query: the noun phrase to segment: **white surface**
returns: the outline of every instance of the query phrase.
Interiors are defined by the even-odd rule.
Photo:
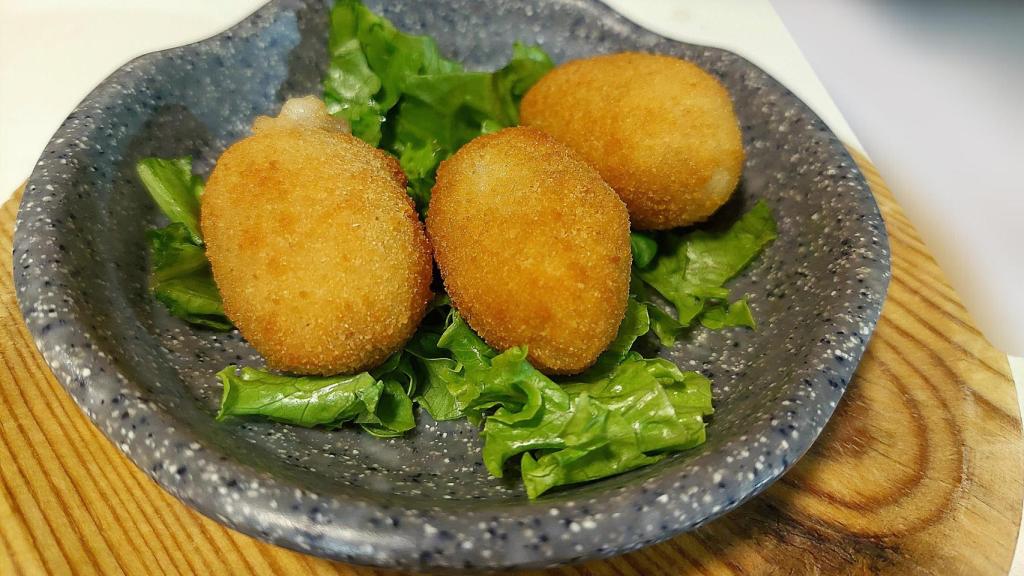
[[[195,41],[219,32],[237,22],[256,9],[263,2],[252,0],[216,0],[216,11],[207,0],[0,0],[0,201],[4,201],[28,176],[46,144],[65,118],[101,80],[135,56]]]
[[[876,163],[983,332],[999,349],[1024,357],[1024,298],[1019,297],[1024,281],[1024,179],[1020,178],[1024,161],[1024,107],[1020,106],[1024,85],[1024,1],[851,2],[847,0],[773,0],[783,19]]]
[[[4,199],[29,175],[38,156],[63,119],[95,85],[130,58],[152,51],[199,40],[227,28],[262,5],[262,0],[217,0],[215,11],[203,0],[0,0],[0,200]],[[804,58],[767,0],[676,0],[610,0],[606,3],[641,25],[669,37],[726,48],[740,53],[780,80],[806,101],[845,142],[858,146],[857,139]]]
[[[976,67],[978,50],[960,45],[937,52],[935,34],[886,22],[881,2],[774,0],[825,82],[823,86],[768,0],[605,0],[611,6],[644,27],[676,39],[721,47],[737,52],[775,76],[812,107],[844,141],[859,148],[861,144],[824,87],[831,89],[897,194],[989,337],[1024,354],[1024,301],[1015,290],[1024,283],[1021,259],[1024,190],[1011,188],[1010,172],[1021,168],[1021,138],[1000,143],[999,136],[1024,127],[1017,102],[1024,89],[1022,65],[997,60]],[[204,0],[0,0],[0,202],[26,178],[49,138],[69,112],[105,76],[136,55],[205,38],[237,22],[263,3],[258,0],[217,0],[215,10]],[[1024,360],[1013,360],[1018,386],[1024,379]],[[993,86],[988,79],[1009,69],[1009,79]],[[933,4],[910,3],[919,12],[934,13]],[[1024,557],[1016,557],[1013,574],[1024,574]],[[1010,18],[1001,27],[1013,29]]]

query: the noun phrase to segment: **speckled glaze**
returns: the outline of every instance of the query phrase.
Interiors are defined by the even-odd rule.
[[[549,565],[622,553],[701,525],[742,503],[777,478],[807,450],[831,415],[853,373],[878,316],[889,277],[888,246],[882,220],[861,174],[836,138],[802,102],[758,68],[728,52],[676,43],[638,28],[593,0],[476,1],[466,0],[368,2],[404,30],[437,36],[443,52],[474,67],[493,68],[507,60],[514,39],[543,44],[556,61],[611,51],[641,50],[673,54],[695,61],[721,78],[734,96],[748,154],[741,190],[717,218],[724,221],[758,199],[768,200],[779,221],[779,238],[732,288],[750,294],[759,330],[696,331],[688,343],[666,354],[687,369],[697,369],[713,378],[716,408],[706,445],[620,477],[553,492],[534,502],[527,500],[515,474],[505,481],[489,477],[481,463],[477,431],[466,422],[433,423],[421,412],[418,430],[405,439],[380,440],[351,429],[328,432],[257,422],[216,423],[213,418],[220,391],[214,373],[228,363],[262,364],[237,333],[221,334],[194,329],[173,318],[147,294],[144,231],[160,222],[159,213],[136,180],[132,167],[140,157],[193,155],[205,175],[226,145],[243,136],[255,115],[273,113],[286,97],[315,93],[326,62],[327,11],[322,0],[274,2],[229,31],[207,41],[138,58],[103,82],[60,127],[31,176],[19,214],[13,259],[18,298],[25,319],[45,360],[85,413],[137,465],[179,499],[229,526],[284,546],[345,561],[417,569],[477,569]]]

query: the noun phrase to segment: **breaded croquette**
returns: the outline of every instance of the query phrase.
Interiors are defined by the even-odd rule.
[[[201,226],[214,277],[222,297],[226,314],[272,368],[302,374],[350,373],[372,368],[401,348],[414,332],[429,303],[432,269],[429,244],[405,187],[405,177],[394,158],[347,133],[347,125],[328,116],[322,102],[309,98],[287,103],[278,118],[258,118],[253,135],[230,146],[217,162],[201,200]]]
[[[447,290],[455,307],[483,339],[500,350],[525,344],[531,364],[547,374],[576,374],[591,365],[615,336],[626,309],[631,261],[628,214],[624,204],[596,171],[565,146],[537,129],[518,127],[476,138],[440,165],[427,217],[427,230]]]
[[[715,78],[694,64],[671,56],[637,53],[618,53],[567,62],[547,74],[528,91],[521,103],[521,124],[542,129],[580,154],[622,198],[629,210],[632,225],[637,229],[658,230],[688,225],[705,220],[729,199],[740,178],[744,161],[741,133],[728,92]]]

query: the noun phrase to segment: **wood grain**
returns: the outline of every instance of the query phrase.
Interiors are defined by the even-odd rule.
[[[552,575],[774,574],[1006,574],[1012,558],[1021,514],[1024,457],[1016,398],[1005,355],[994,349],[978,332],[932,257],[873,168],[859,159],[886,218],[892,248],[893,279],[880,322],[857,373],[829,426],[805,458],[764,494],[708,526],[665,543],[612,559],[556,569]],[[269,545],[228,529],[190,510],[154,484],[94,428],[50,374],[21,320],[13,294],[10,241],[19,193],[0,210],[0,469],[0,574],[24,573],[129,574],[383,574],[387,572],[330,562]]]

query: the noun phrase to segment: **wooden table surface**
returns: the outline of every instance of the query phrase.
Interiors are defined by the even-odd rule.
[[[885,217],[891,241],[893,276],[881,320],[852,382],[829,425],[807,455],[765,493],[710,525],[655,546],[608,560],[555,569],[553,574],[646,576],[668,574],[1007,574],[1013,555],[1021,513],[1024,467],[1020,417],[1006,356],[993,348],[975,328],[957,296],[873,168],[860,160]],[[158,487],[101,435],[55,380],[35,348],[18,312],[11,276],[11,237],[19,194],[0,209],[0,459],[0,575],[24,573],[231,574],[381,574],[386,572],[327,561],[267,544],[224,527],[191,510]]]

